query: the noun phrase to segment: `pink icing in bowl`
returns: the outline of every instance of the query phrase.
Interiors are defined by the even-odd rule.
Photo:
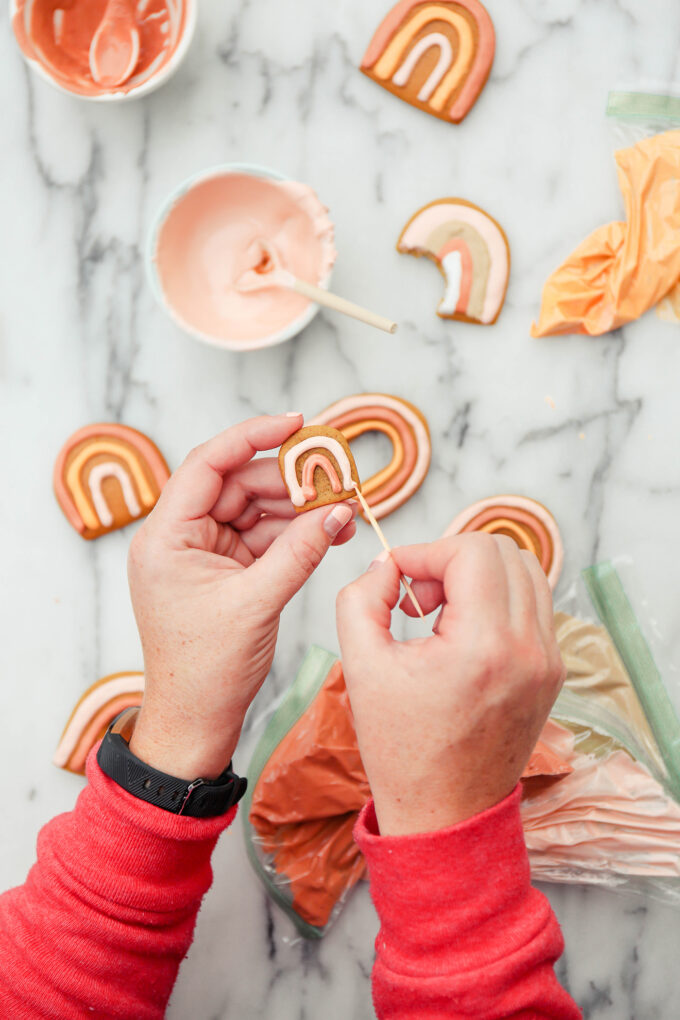
[[[29,66],[59,90],[89,100],[112,102],[138,97],[153,91],[174,74],[185,56],[194,33],[199,0],[129,0],[139,40],[139,52],[137,61],[128,79],[113,88],[96,83],[92,76],[89,60],[90,45],[107,9],[107,0],[10,0],[10,16],[16,40]]]
[[[179,325],[197,339],[231,350],[250,350],[283,342],[301,331],[318,311],[318,306],[292,290],[277,286],[250,293],[239,289],[238,282],[257,262],[258,240],[264,239],[275,247],[283,265],[298,278],[327,287],[335,255],[332,222],[315,192],[307,185],[288,180],[276,172],[246,164],[233,164],[211,169],[187,181],[168,200],[158,216],[150,236],[147,263],[152,288],[162,307]]]

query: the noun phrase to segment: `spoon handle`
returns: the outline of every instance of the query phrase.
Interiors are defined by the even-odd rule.
[[[318,304],[331,308],[391,334],[397,330],[397,323],[375,313],[319,287],[294,277],[294,282],[291,282],[291,288]]]

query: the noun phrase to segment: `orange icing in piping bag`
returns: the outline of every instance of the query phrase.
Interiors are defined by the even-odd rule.
[[[548,279],[544,287],[539,321],[531,326],[533,337],[570,333],[597,335],[616,329],[637,318],[662,299],[680,279],[680,185],[680,129],[653,136],[615,154],[619,183],[625,206],[626,220],[601,226],[587,237]]]

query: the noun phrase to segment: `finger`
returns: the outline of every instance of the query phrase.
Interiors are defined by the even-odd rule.
[[[299,515],[285,528],[248,572],[248,582],[256,585],[261,601],[269,605],[272,611],[279,612],[312,574],[334,541],[354,517],[356,513],[356,504],[337,503],[330,507],[317,508]]]
[[[228,521],[236,530],[244,530],[252,526],[263,514],[267,514],[288,520],[294,519],[297,515],[294,507],[289,498],[283,500],[258,500],[249,504],[243,512],[237,517]]]
[[[534,582],[519,548],[513,539],[504,535],[497,535],[493,537],[497,545],[504,564],[508,580],[511,625],[520,633],[529,633],[535,635],[538,630],[538,623]]]
[[[552,593],[546,576],[536,556],[531,552],[523,550],[521,554],[534,587],[537,618],[542,637],[547,646],[555,642],[554,611]]]
[[[240,565],[244,567],[250,566],[254,561],[254,556],[242,540],[240,534],[228,525],[214,525],[219,529],[214,548],[214,552],[218,555],[233,560]]]
[[[282,534],[290,524],[289,520],[268,516],[261,518],[252,528],[246,531],[240,532],[241,541],[250,552],[255,559],[262,556],[278,536]],[[335,546],[344,544],[356,533],[356,523],[351,519],[341,530],[332,542]]]
[[[233,521],[252,502],[260,500],[285,501],[293,509],[275,457],[254,459],[235,471],[228,473],[224,479],[222,488],[211,511],[212,516],[221,521]]]
[[[441,581],[413,581],[411,585],[413,592],[425,615],[434,611],[444,601],[444,589]],[[406,615],[416,618],[418,614],[410,597],[406,593],[398,606]]]
[[[476,533],[449,537],[427,544],[399,547],[393,550],[393,555],[401,571],[415,581],[441,581],[444,592],[444,611],[440,627],[441,633],[446,633],[447,625],[461,619],[478,620],[481,614],[487,619],[505,623],[509,621],[508,581],[504,564],[494,537],[486,534]]]
[[[367,661],[379,647],[391,644],[394,640],[390,632],[391,614],[398,601],[400,592],[400,579],[399,570],[391,557],[374,562],[366,573],[340,591],[336,604],[337,625],[342,657],[345,661]]]
[[[266,416],[250,419],[226,430],[193,450],[164,487],[157,505],[159,516],[180,521],[192,520],[211,512],[222,490],[224,475],[244,465],[259,451],[269,450],[279,446],[302,425],[302,415],[280,415],[274,417]]]

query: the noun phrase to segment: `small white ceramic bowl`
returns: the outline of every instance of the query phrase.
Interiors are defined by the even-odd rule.
[[[50,72],[37,58],[33,58],[26,54],[20,44],[19,49],[30,68],[40,77],[64,94],[88,101],[115,103],[138,98],[153,92],[172,77],[184,60],[195,32],[198,8],[198,0],[181,0],[185,9],[185,19],[182,33],[174,52],[166,64],[148,79],[127,91],[110,91],[92,95],[85,95],[69,89],[55,79]],[[14,19],[19,9],[20,0],[9,0],[10,22],[14,27]],[[32,0],[28,0],[28,7]]]
[[[230,163],[212,167],[185,180],[166,200],[156,216],[148,237],[145,258],[148,279],[152,291],[158,303],[168,316],[182,329],[196,339],[217,347],[233,351],[250,351],[283,343],[300,333],[312,320],[319,311],[319,304],[310,302],[304,312],[283,328],[272,334],[254,339],[241,340],[218,337],[203,332],[181,318],[172,307],[165,295],[160,278],[156,261],[156,254],[160,232],[171,211],[177,202],[197,185],[214,178],[230,174],[243,174],[278,181],[291,180],[278,171],[255,164],[245,163]],[[319,282],[319,286],[328,288],[333,271],[329,271],[325,278]]]

